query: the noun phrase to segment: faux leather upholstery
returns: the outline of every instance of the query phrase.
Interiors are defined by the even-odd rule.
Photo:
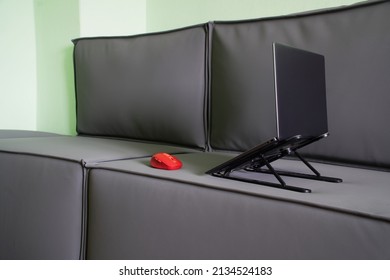
[[[70,161],[24,154],[17,154],[0,152],[0,259],[80,259],[84,253],[83,246],[83,208],[84,192],[83,183],[85,179],[85,173],[81,165]]]
[[[205,105],[207,85],[206,75],[207,25],[201,25],[173,31],[128,37],[87,38],[75,40],[74,58],[77,98],[77,130],[79,134],[121,137],[142,140],[171,143],[205,149],[206,145],[206,134]]]
[[[183,163],[183,168],[172,172],[152,169],[146,165],[148,159],[139,159],[104,163],[94,166],[90,172],[89,191],[89,209],[87,258],[92,259],[388,259],[390,255],[388,239],[390,232],[390,210],[388,205],[390,173],[330,165],[314,164],[317,169],[327,175],[343,177],[344,183],[338,184],[293,178],[285,178],[288,184],[312,189],[312,194],[302,194],[264,186],[213,177],[205,174],[206,170],[231,158],[234,155],[213,153],[176,155]],[[296,161],[280,160],[274,167],[299,172],[310,172],[306,167]],[[266,174],[244,174],[258,179],[273,180]]]

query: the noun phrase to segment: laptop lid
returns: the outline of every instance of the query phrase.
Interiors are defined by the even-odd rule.
[[[281,140],[299,135],[303,138],[323,137],[328,134],[327,111],[326,102],[325,67],[325,60],[323,55],[295,48],[277,43],[273,43],[274,79],[275,88],[276,108],[277,137]]]

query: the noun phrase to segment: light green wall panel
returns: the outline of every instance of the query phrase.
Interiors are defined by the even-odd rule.
[[[146,0],[79,0],[80,12],[80,36],[84,37],[97,36],[112,36],[129,35],[143,33],[146,31]]]
[[[71,39],[79,36],[79,9],[78,0],[34,0],[35,14],[36,39],[37,59],[37,130],[68,134],[75,134],[75,97],[74,88],[72,52],[73,54]]]
[[[36,58],[33,5],[32,1],[20,0],[0,0],[0,36],[1,40],[0,49],[0,129],[20,129],[35,130],[36,126]]]
[[[147,31],[151,32],[164,30],[216,20],[232,20],[265,17],[281,15],[304,11],[336,6],[346,5],[358,2],[361,0],[297,0],[293,1],[289,0],[162,0],[147,0]]]

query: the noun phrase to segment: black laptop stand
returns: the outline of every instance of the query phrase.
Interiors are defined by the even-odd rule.
[[[305,193],[311,193],[310,189],[288,185],[286,183],[281,176],[286,176],[337,183],[342,182],[343,179],[323,176],[306,160],[298,153],[298,149],[322,138],[327,136],[327,134],[322,136],[314,138],[303,138],[299,136],[295,136],[289,139],[282,141],[275,138],[244,153],[206,172],[206,173],[217,177],[245,182],[254,183],[276,188]],[[285,171],[277,170],[272,167],[271,162],[291,154],[295,155],[311,170],[313,174],[309,174]],[[233,172],[239,170],[244,170],[250,172],[254,172],[271,174],[275,176],[278,182],[278,183],[248,178],[244,178],[241,176],[235,176]]]

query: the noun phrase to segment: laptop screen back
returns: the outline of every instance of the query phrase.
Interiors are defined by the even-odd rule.
[[[325,71],[325,65],[324,56],[314,53],[275,43],[273,45],[275,86],[277,125],[278,139],[287,139],[293,136],[299,135],[305,138],[317,137],[322,136],[328,133],[326,98]]]

